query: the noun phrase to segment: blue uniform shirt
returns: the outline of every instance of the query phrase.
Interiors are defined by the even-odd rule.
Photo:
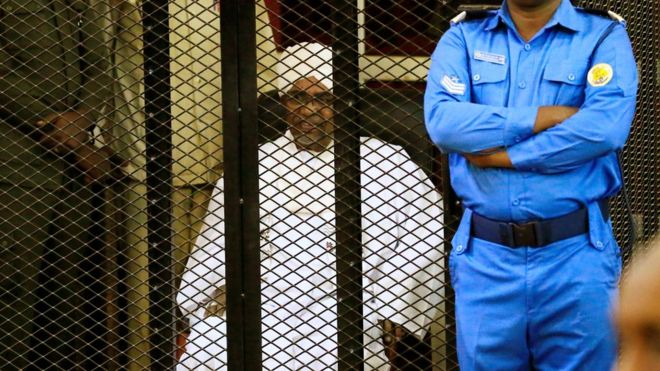
[[[619,24],[595,51],[597,41],[614,21],[571,6],[570,0],[564,0],[552,18],[528,43],[519,35],[504,3],[503,7],[484,18],[456,23],[443,36],[433,54],[424,104],[427,129],[433,142],[449,155],[452,185],[466,207],[484,216],[503,221],[520,221],[544,219],[563,215],[617,193],[621,185],[621,177],[615,152],[622,148],[629,132],[635,109],[637,86],[637,70],[630,42],[623,25]],[[580,111],[559,125],[535,135],[533,129],[539,106],[561,105],[578,107]],[[498,147],[506,148],[515,169],[479,168],[470,164],[460,153],[475,153]]]

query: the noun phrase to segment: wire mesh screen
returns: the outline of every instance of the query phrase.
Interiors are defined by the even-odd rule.
[[[270,14],[271,25],[264,27],[257,21],[257,78],[269,86],[259,94],[259,211],[262,363],[265,369],[335,369],[340,367],[341,297],[337,290],[342,279],[355,283],[355,277],[341,276],[338,259],[358,267],[357,291],[344,300],[356,299],[361,308],[347,336],[358,345],[351,349],[367,370],[385,368],[389,362],[383,336],[387,330],[392,341],[403,338],[396,363],[428,369],[445,361],[444,339],[440,334],[445,324],[444,212],[435,174],[435,154],[424,130],[421,103],[424,74],[423,67],[429,57],[416,51],[409,57],[390,58],[386,55],[360,59],[361,65],[371,64],[389,76],[380,80],[363,72],[355,104],[360,123],[358,132],[339,125],[340,105],[351,99],[341,95],[333,73],[333,62],[340,50],[359,48],[341,40],[328,47],[335,35],[327,30],[337,27],[336,7],[327,3],[279,2],[268,7],[258,2],[256,14]],[[221,369],[228,361],[228,349],[233,339],[227,336],[225,273],[228,269],[224,254],[225,217],[223,179],[216,188],[203,229],[188,263],[179,298],[194,321],[181,365],[194,370],[205,365]],[[358,247],[358,253],[340,254],[341,219],[347,220],[348,202],[340,195],[337,152],[356,160],[342,168],[357,183],[345,182],[358,202],[357,236],[345,231],[342,243]],[[389,68],[401,62],[400,73],[408,75],[404,81]],[[354,13],[365,19],[366,10],[353,4]],[[338,149],[353,139],[354,147]],[[418,14],[425,14],[430,8],[417,9]],[[279,62],[270,64],[268,56]],[[373,18],[379,24],[385,20]]]
[[[462,4],[485,3],[474,1],[317,1],[259,0],[240,33],[255,31],[256,47],[220,42],[233,39],[221,34],[222,1],[209,0],[138,1],[134,0],[0,0],[0,226],[1,334],[0,369],[178,369],[222,369],[254,359],[264,369],[457,369],[454,300],[447,265],[451,239],[462,211],[449,184],[447,161],[431,143],[424,126],[423,99],[431,52]],[[610,9],[626,18],[640,73],[637,115],[623,155],[623,169],[632,209],[630,218],[621,195],[614,200],[612,216],[619,245],[628,245],[634,234],[641,245],[657,232],[657,143],[659,11],[657,2],[584,1],[577,5]],[[251,174],[256,176],[257,213],[244,221],[234,216],[244,199],[229,208],[226,195]],[[249,249],[228,245],[226,236],[254,229],[259,269],[249,270],[227,255],[230,249],[250,255]],[[223,121],[223,112],[241,113],[242,106],[254,109],[258,147],[245,149],[233,115]],[[256,316],[236,305],[236,280],[257,282],[259,307]],[[225,165],[238,154],[259,161],[227,178]],[[256,85],[255,105],[241,106],[246,85]],[[256,68],[239,79],[234,72],[250,67],[256,55]],[[252,322],[260,337],[245,336]],[[223,74],[223,65],[236,68]]]
[[[594,7],[613,10],[627,20],[627,30],[633,44],[640,80],[636,117],[622,157],[622,166],[626,179],[632,210],[633,228],[631,228],[623,194],[616,198],[614,205],[615,211],[613,221],[619,242],[623,247],[629,243],[633,232],[642,244],[657,233],[658,223],[658,188],[656,179],[657,173],[657,133],[658,101],[658,40],[659,36],[657,30],[660,25],[660,19],[657,15],[660,9],[657,3],[605,1],[577,1],[575,4],[586,7]],[[646,14],[654,14],[648,18]]]

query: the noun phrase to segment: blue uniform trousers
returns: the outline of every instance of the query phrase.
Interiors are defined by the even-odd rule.
[[[471,237],[466,245],[454,246],[449,263],[453,285],[456,293],[457,339],[459,362],[463,371],[480,370],[496,371],[534,370],[539,371],[554,370],[611,370],[616,356],[616,338],[610,322],[610,310],[617,293],[617,284],[621,269],[620,250],[613,238],[596,246],[589,242],[588,234],[583,234],[539,248],[511,248]]]

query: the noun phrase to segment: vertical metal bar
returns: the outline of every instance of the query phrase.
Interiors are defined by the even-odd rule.
[[[171,133],[169,50],[168,0],[154,0],[143,2],[145,77],[145,91],[147,176],[148,220],[150,304],[151,346],[152,368],[164,370],[173,368],[176,361],[174,356],[175,344],[174,321],[175,316],[174,285],[174,278],[172,270],[171,219],[171,154],[172,150]]]
[[[227,280],[227,316],[228,364],[230,369],[242,370],[243,366],[244,341],[242,332],[243,316],[243,302],[241,296],[243,289],[241,274],[242,264],[241,243],[241,221],[240,143],[239,82],[238,73],[239,69],[238,50],[238,9],[239,5],[237,0],[226,0],[221,3],[221,47],[222,81],[223,136],[225,196],[225,256]]]
[[[228,345],[228,365],[231,370],[261,370],[261,331],[259,231],[257,131],[256,100],[256,45],[255,2],[242,2],[238,0],[222,0],[221,16],[222,74],[225,178],[226,242]]]
[[[334,12],[333,17],[334,31],[333,56],[334,92],[338,97],[335,120],[337,127],[335,131],[336,201],[336,213],[338,308],[338,348],[339,370],[363,370],[363,319],[361,222],[360,173],[360,146],[357,103],[359,85],[358,46],[358,29],[357,8],[354,0],[333,0]]]
[[[238,16],[239,22],[238,43],[241,47],[239,51],[239,103],[241,139],[241,189],[243,202],[242,207],[242,229],[243,277],[244,322],[242,326],[244,333],[244,370],[261,370],[261,266],[259,218],[259,196],[257,107],[256,44],[256,1],[242,1]]]

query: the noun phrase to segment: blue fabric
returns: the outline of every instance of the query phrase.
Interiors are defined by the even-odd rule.
[[[430,137],[439,148],[449,154],[452,184],[465,206],[484,216],[500,221],[524,221],[557,217],[617,193],[622,183],[615,152],[621,149],[628,135],[635,108],[637,85],[637,71],[630,42],[623,25],[618,25],[594,53],[595,43],[613,21],[573,7],[568,0],[564,0],[548,24],[527,43],[518,35],[505,6],[483,19],[462,22],[451,27],[442,38],[433,54],[425,98],[425,120]],[[532,131],[539,106],[562,105],[579,107],[580,111],[560,125],[536,135]],[[480,169],[468,163],[461,153],[474,153],[504,146],[516,169]],[[593,87],[586,81],[591,66],[607,62],[614,71],[612,80],[605,86]],[[502,64],[475,58],[477,52],[504,59]]]
[[[462,251],[453,249],[449,263],[453,285],[456,292],[457,340],[460,370],[514,371],[519,370],[553,371],[566,370],[610,370],[616,358],[616,343],[608,312],[617,294],[617,284],[621,267],[617,246],[611,243],[603,249],[594,248],[584,234],[541,248],[512,249],[474,238]]]
[[[634,114],[638,81],[636,65],[625,27],[619,24],[594,52],[597,42],[613,21],[573,7],[569,0],[563,0],[552,19],[527,43],[521,38],[510,17],[506,5],[484,18],[461,22],[452,26],[441,39],[433,55],[425,97],[425,120],[430,137],[441,150],[449,154],[452,186],[465,205],[465,212],[452,242],[453,248],[449,263],[456,296],[458,354],[461,370],[610,370],[616,354],[616,341],[608,317],[620,272],[619,248],[613,237],[611,223],[603,218],[597,201],[615,195],[622,185],[616,154],[626,141]],[[470,237],[472,212],[495,220],[522,222],[562,216],[582,207],[586,207],[589,220],[589,233],[537,248],[513,249]],[[562,105],[578,107],[579,112],[559,125],[535,135],[532,130],[540,106]],[[506,148],[515,169],[478,168],[470,164],[461,154],[487,151],[496,148]],[[610,65],[613,71],[612,80],[601,86],[587,82],[591,67],[603,63]]]

